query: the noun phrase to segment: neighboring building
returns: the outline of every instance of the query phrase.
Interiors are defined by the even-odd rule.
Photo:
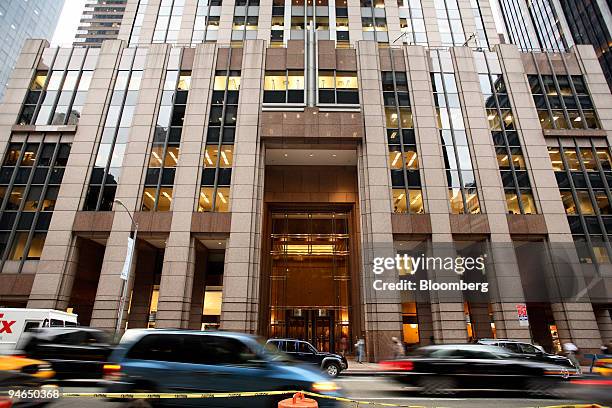
[[[56,27],[65,0],[23,0],[7,1],[0,1],[0,38],[4,39],[0,42],[0,101],[2,100],[9,77],[26,39],[31,38],[40,38],[51,39]]]
[[[86,4],[81,19],[81,23],[75,36],[74,46],[100,47],[103,41],[117,38],[127,2],[127,0],[89,0]]]
[[[593,352],[612,337],[610,273],[612,221],[612,97],[592,46],[577,45],[558,53],[522,52],[514,45],[499,43],[488,1],[351,1],[249,0],[129,0],[117,40],[103,42],[102,48],[50,48],[42,41],[28,40],[9,85],[6,102],[0,108],[0,135],[4,153],[0,170],[0,305],[69,309],[79,314],[80,323],[112,330],[116,327],[128,238],[134,227],[125,205],[138,225],[136,260],[130,282],[129,313],[124,314],[128,327],[211,327],[310,340],[327,351],[365,336],[370,359],[389,357],[392,335],[412,344],[465,341],[493,336],[536,341],[551,351],[567,340]],[[484,273],[465,272],[461,280],[487,280],[489,292],[425,290],[419,292],[375,291],[373,279],[414,279],[459,283],[457,274],[406,265],[380,275],[372,273],[379,257],[400,254],[459,257],[487,255]]]
[[[517,45],[524,50],[533,50],[564,51],[574,44],[582,44],[593,45],[609,85],[612,90],[612,17],[609,1],[599,0],[536,0],[532,1],[520,0],[498,0],[510,42]]]

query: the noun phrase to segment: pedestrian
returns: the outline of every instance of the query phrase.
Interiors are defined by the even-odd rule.
[[[392,337],[391,340],[392,341],[393,357],[394,359],[398,359],[402,357],[404,357],[405,353],[404,347],[401,341],[399,341],[397,337]]]
[[[340,351],[342,356],[345,357],[346,352],[347,348],[347,340],[346,336],[343,335],[340,340]]]
[[[578,347],[573,343],[569,342],[563,344],[563,350],[565,351],[566,357],[570,360],[577,370],[578,374],[581,374],[582,372],[579,359],[577,358],[577,354],[579,354],[579,350]]]
[[[365,342],[363,338],[359,338],[356,343],[355,345],[357,354],[357,361],[358,363],[363,364],[364,357],[365,351]]]

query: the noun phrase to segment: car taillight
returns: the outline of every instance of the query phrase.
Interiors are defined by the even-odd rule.
[[[0,408],[11,408],[12,406],[13,405],[11,400],[9,399],[5,399],[4,397],[0,397]]]
[[[380,363],[380,367],[384,370],[395,371],[411,371],[415,368],[413,362],[409,361],[397,360],[399,361],[384,361]]]
[[[596,361],[595,364],[596,367],[611,368],[612,368],[612,363],[604,361]]]
[[[120,379],[122,375],[121,372],[121,366],[117,364],[105,364],[103,367],[104,380],[105,379],[109,381],[115,381]]]

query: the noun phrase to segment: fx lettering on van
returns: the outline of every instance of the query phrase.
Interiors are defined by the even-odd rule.
[[[18,348],[19,341],[23,338],[25,333],[32,331],[40,327],[68,327],[77,325],[77,315],[75,314],[49,309],[6,308],[0,308],[0,354],[5,353],[10,353]]]

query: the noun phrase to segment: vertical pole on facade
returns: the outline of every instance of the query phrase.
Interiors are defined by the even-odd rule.
[[[132,215],[122,201],[115,199],[114,201],[125,209],[131,220],[130,231],[134,227],[133,236],[131,233],[131,241],[128,239],[128,246],[124,266],[120,276],[122,280],[122,288],[118,311],[116,328],[115,329],[115,341],[119,341],[119,339],[125,306],[127,299],[128,284],[130,279],[133,260],[133,256],[135,251],[138,229],[138,225],[134,220]]]

